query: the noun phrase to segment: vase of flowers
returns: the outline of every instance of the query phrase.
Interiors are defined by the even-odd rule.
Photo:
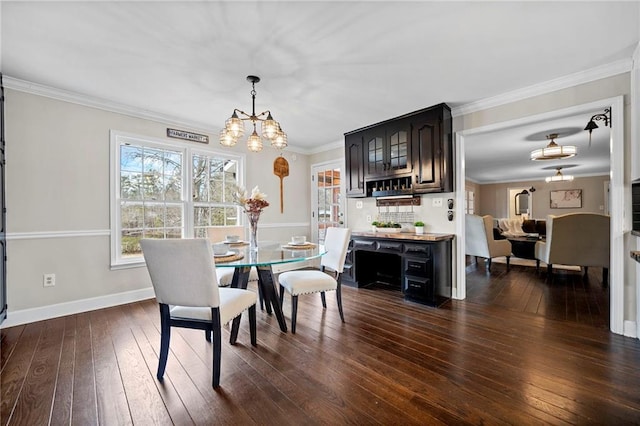
[[[254,251],[258,249],[257,238],[257,229],[260,216],[263,209],[269,206],[269,204],[266,200],[266,194],[261,193],[257,185],[253,188],[250,196],[248,196],[247,191],[243,188],[239,187],[237,191],[234,193],[234,197],[236,204],[240,205],[245,213],[247,214],[250,226],[250,249]]]

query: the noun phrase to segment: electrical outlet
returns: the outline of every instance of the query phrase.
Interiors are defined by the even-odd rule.
[[[432,201],[432,206],[435,207],[442,207],[443,205],[443,199],[441,198],[433,198]]]
[[[361,201],[357,201],[356,204],[356,208],[358,209],[362,209],[363,207],[363,202]]]
[[[56,278],[54,273],[50,273],[48,274],[44,274],[43,277],[43,286],[46,287],[50,287],[55,286],[55,280]]]
[[[367,215],[366,218],[366,220],[369,224],[372,220],[372,216],[371,215]]]

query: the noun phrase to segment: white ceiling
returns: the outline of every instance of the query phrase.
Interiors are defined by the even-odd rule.
[[[263,78],[257,86],[256,110],[270,109],[289,136],[289,145],[308,152],[341,140],[344,132],[445,101],[452,108],[631,57],[640,35],[638,2],[480,2],[314,2],[310,1],[168,2],[21,2],[1,1],[2,72],[10,77],[120,103],[193,123],[194,129],[217,131],[235,108],[251,111],[250,85],[244,78],[251,73]],[[554,129],[585,127],[587,116],[542,124],[538,127],[503,132],[489,136],[467,152],[468,176],[478,181],[502,180],[508,170],[497,170],[501,163],[512,165],[516,174],[524,177],[529,150],[546,145],[544,136],[535,141],[525,137]],[[486,167],[494,175],[483,175],[476,170],[474,156],[489,152],[489,143],[499,143],[502,148],[522,146],[526,166],[514,164],[521,153]],[[594,144],[589,152],[583,148],[572,163],[584,163],[591,157],[601,157],[600,144]],[[579,146],[587,138],[582,131],[567,139]],[[591,165],[579,172],[590,173],[609,164]]]

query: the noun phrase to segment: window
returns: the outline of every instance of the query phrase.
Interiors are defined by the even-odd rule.
[[[161,238],[206,237],[209,226],[239,225],[239,207],[233,204],[231,194],[240,183],[240,171],[244,158],[223,153],[195,151],[193,147],[180,143],[170,143],[116,132],[112,132],[112,154],[113,158],[112,177],[111,228],[112,266],[142,263],[142,255],[139,243],[140,238]]]
[[[466,190],[465,193],[465,213],[470,214],[474,214],[474,191],[470,190]]]

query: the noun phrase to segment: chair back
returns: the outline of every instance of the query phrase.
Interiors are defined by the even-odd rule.
[[[467,214],[465,216],[465,255],[476,256],[487,258],[490,258],[489,247],[488,242],[489,238],[493,239],[493,227],[492,229],[493,220],[491,216],[486,216],[482,217],[477,215]],[[489,221],[490,227],[484,224]],[[488,235],[490,231],[492,235]]]
[[[339,228],[331,227],[326,230],[324,245],[327,252],[321,259],[321,265],[331,269],[339,273],[343,272],[344,265],[350,239],[351,232],[349,228]]]
[[[216,226],[212,227],[207,227],[207,235],[209,240],[214,243],[218,243],[226,239],[226,235],[238,235],[242,241],[245,239],[245,228],[242,226]]]
[[[546,244],[548,263],[584,266],[609,267],[610,259],[610,216],[594,213],[571,213],[558,216],[548,215],[546,223]]]
[[[144,239],[140,242],[157,301],[164,304],[200,307],[218,307],[220,303],[217,278],[211,244],[207,239]]]

